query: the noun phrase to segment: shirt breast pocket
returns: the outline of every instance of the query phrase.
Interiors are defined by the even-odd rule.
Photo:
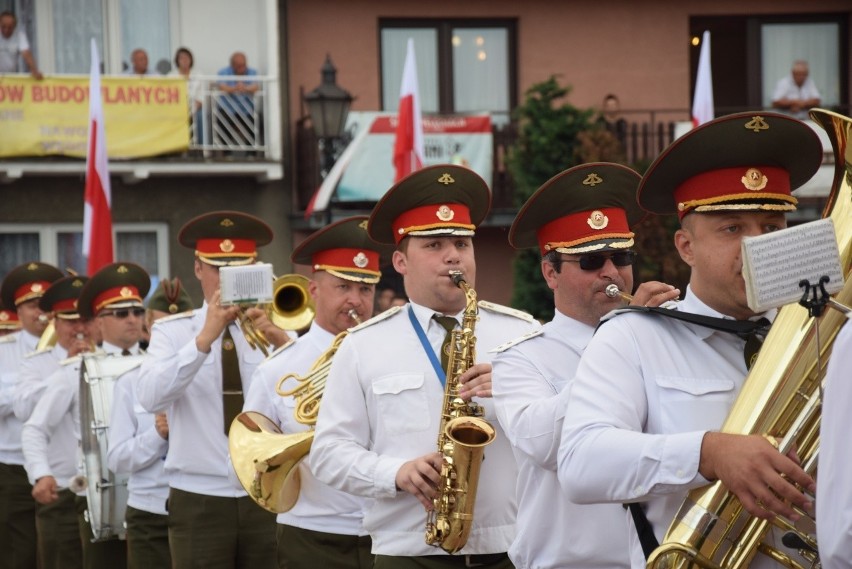
[[[729,379],[661,376],[655,378],[659,393],[663,432],[670,433],[703,430],[714,430],[721,427],[735,398],[735,382]]]
[[[400,374],[379,378],[373,382],[373,392],[377,401],[378,422],[383,425],[389,433],[403,433],[421,431],[430,426],[429,408],[424,387],[424,374]]]

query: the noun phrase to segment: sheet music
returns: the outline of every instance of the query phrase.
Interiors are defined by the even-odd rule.
[[[220,281],[221,301],[222,305],[268,303],[273,301],[273,276],[272,265],[265,263],[258,263],[253,265],[221,267],[219,271]]]
[[[742,244],[743,270],[749,307],[757,313],[797,301],[802,297],[804,291],[798,283],[806,278],[812,285],[817,285],[821,277],[827,275],[830,280],[825,286],[827,293],[832,294],[843,288],[843,276],[833,223],[829,218],[816,221],[759,236],[744,238]]]

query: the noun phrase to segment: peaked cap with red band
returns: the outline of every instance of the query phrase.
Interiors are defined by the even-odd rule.
[[[273,234],[271,228],[259,218],[242,212],[232,211],[216,211],[199,216],[187,222],[179,231],[178,239],[181,244],[195,250],[196,257],[201,261],[214,266],[231,266],[253,264],[257,256],[257,247],[265,245],[272,241]]]
[[[7,331],[12,331],[19,330],[22,326],[16,311],[4,308],[0,305],[0,330]]]
[[[39,298],[44,294],[52,283],[63,277],[63,273],[57,268],[45,263],[37,262],[30,262],[15,267],[7,274],[0,286],[0,297],[4,306],[14,308],[26,301]]]
[[[87,281],[90,280],[85,276],[68,276],[56,280],[39,300],[39,306],[43,312],[54,312],[56,318],[68,320],[79,318],[79,299]]]
[[[638,202],[645,210],[659,214],[677,213],[680,218],[691,212],[736,211],[791,211],[796,209],[797,199],[790,193],[809,180],[822,163],[823,149],[816,132],[803,122],[784,114],[756,111],[729,115],[713,120],[690,131],[672,143],[650,166],[639,185]]]
[[[174,314],[191,310],[194,308],[193,303],[189,295],[183,287],[178,277],[176,277],[172,280],[166,279],[162,279],[151,296],[148,301],[147,308],[151,310],[155,310],[169,314]]]
[[[490,207],[491,193],[486,183],[478,174],[466,167],[455,165],[436,165],[421,169],[409,175],[390,188],[374,208],[370,217],[367,230],[371,238],[380,243],[397,244],[406,236],[472,236],[476,228],[486,216]]]
[[[374,284],[378,282],[381,275],[380,266],[380,258],[382,254],[389,255],[390,247],[374,242],[367,233],[368,216],[355,216],[338,221],[317,231],[296,247],[291,254],[291,261],[298,264],[310,265],[313,272],[325,271],[345,280]]]
[[[143,300],[150,289],[150,278],[147,272],[140,266],[130,262],[119,262],[105,266],[89,279],[80,295],[79,304],[79,314],[86,318],[94,318],[101,310],[137,307],[143,307]]]
[[[636,203],[636,189],[641,177],[636,171],[618,164],[598,162],[586,164],[569,169],[553,177],[539,188],[527,201],[517,215],[509,231],[509,243],[516,248],[538,247],[542,255],[552,250],[568,254],[580,254],[595,251],[622,250],[632,247],[634,234],[631,229],[647,215]]]

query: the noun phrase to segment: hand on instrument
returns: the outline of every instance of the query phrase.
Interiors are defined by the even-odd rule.
[[[39,504],[46,505],[50,504],[58,500],[57,482],[53,476],[45,476],[38,479],[33,487],[32,494],[33,497]]]
[[[94,348],[92,340],[83,334],[78,334],[71,343],[67,351],[69,357],[73,357],[81,353],[92,352]]]
[[[196,345],[199,351],[209,353],[213,343],[224,331],[226,326],[237,318],[240,309],[237,305],[229,306],[220,306],[220,291],[217,290],[213,295],[208,304],[204,326],[196,339]]]
[[[397,489],[410,493],[418,499],[428,512],[434,508],[432,500],[436,494],[436,489],[441,477],[442,454],[435,452],[404,463],[397,472],[395,480]]]
[[[647,281],[639,285],[629,304],[635,306],[657,307],[669,301],[676,301],[680,295],[680,290],[668,284],[657,281]]]
[[[796,522],[800,517],[791,506],[796,506],[807,511],[813,511],[812,499],[793,484],[797,484],[813,495],[816,490],[815,482],[798,464],[793,450],[791,456],[783,455],[766,439],[759,435],[741,435],[711,432],[705,435],[702,442],[699,471],[708,480],[721,480],[740,500],[747,511],[758,518],[769,519],[777,514]]]
[[[160,437],[164,439],[164,440],[168,440],[169,436],[169,428],[167,418],[165,413],[159,413],[155,415],[155,428]]]
[[[491,363],[480,363],[472,366],[459,377],[460,387],[459,396],[466,401],[470,401],[474,397],[483,397],[488,398],[492,397],[491,367]]]
[[[246,316],[250,318],[256,330],[259,330],[269,341],[276,349],[292,340],[286,331],[278,327],[270,321],[265,310],[257,307],[253,307],[246,310]]]

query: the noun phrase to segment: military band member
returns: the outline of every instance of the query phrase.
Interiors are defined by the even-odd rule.
[[[791,457],[780,454],[764,436],[717,433],[747,375],[745,340],[737,335],[658,314],[631,312],[620,315],[601,325],[582,356],[566,408],[558,461],[559,479],[569,498],[580,503],[611,502],[640,502],[641,508],[634,507],[634,526],[648,519],[653,534],[641,544],[635,531],[631,531],[632,567],[644,567],[646,555],[663,536],[688,491],[719,479],[751,514],[765,519],[777,514],[797,520],[793,507],[811,509],[811,499],[793,484],[813,493],[814,482]],[[742,239],[786,227],[785,212],[795,210],[796,200],[790,192],[808,180],[821,164],[822,148],[813,130],[794,118],[773,113],[740,113],[713,120],[679,138],[650,166],[638,189],[638,202],[644,209],[657,214],[677,213],[682,221],[674,242],[682,259],[692,268],[688,290],[676,310],[740,323],[759,331],[764,323],[747,321],[763,316],[772,321],[775,311],[756,315],[747,305],[740,252]]]
[[[280,386],[282,390],[292,390],[300,384],[294,377],[306,377],[316,360],[328,350],[337,335],[372,316],[375,286],[380,276],[380,251],[386,248],[369,239],[366,230],[367,216],[343,219],[316,232],[300,244],[290,255],[295,264],[309,265],[313,272],[308,290],[315,305],[316,315],[307,333],[272,355],[257,368],[244,406],[245,410],[257,411],[269,417],[286,433],[302,432],[310,428],[295,419],[296,397],[280,397],[275,391],[280,379],[289,374],[290,378]],[[362,525],[365,499],[336,490],[317,480],[310,469],[306,459],[298,466],[301,483],[298,500],[290,510],[278,515],[278,568],[348,567],[354,569],[372,566],[370,539]]]
[[[35,567],[37,555],[36,523],[35,518],[36,504],[32,496],[32,486],[28,480],[24,465],[21,441],[22,422],[15,416],[13,406],[15,390],[19,381],[19,366],[24,357],[35,349],[49,321],[39,307],[39,299],[52,282],[63,276],[60,270],[44,263],[32,262],[16,267],[6,275],[0,288],[0,299],[7,310],[15,310],[22,329],[0,339],[0,542],[6,545],[4,552],[0,557],[0,567],[14,569]]]
[[[498,418],[511,444],[519,467],[517,486],[518,512],[518,534],[508,554],[517,568],[576,567],[629,567],[627,521],[623,508],[616,504],[577,505],[568,500],[560,488],[556,473],[557,454],[568,391],[566,386],[573,377],[577,364],[601,317],[625,303],[619,296],[609,297],[604,290],[611,284],[630,294],[633,290],[634,234],[632,228],[646,216],[635,200],[640,175],[625,166],[608,163],[591,163],[569,169],[548,181],[529,198],[514,220],[509,233],[510,244],[517,248],[538,247],[542,255],[541,272],[554,297],[554,318],[541,329],[498,348],[493,365],[494,402]],[[640,284],[632,303],[654,306],[676,299],[680,291],[659,281]]]
[[[72,375],[73,385],[65,384],[62,367],[80,368],[69,364],[68,355],[80,343],[86,351],[92,350],[91,321],[81,318],[77,308],[79,298],[87,278],[82,276],[63,277],[52,283],[38,303],[46,313],[53,313],[58,345],[25,359],[26,369],[30,377],[26,381],[38,387],[37,396],[33,398],[22,432],[22,440],[27,472],[34,485],[32,495],[38,504],[37,509],[38,548],[40,564],[43,569],[83,568],[83,553],[75,493],[70,488],[72,479],[78,474],[79,456],[79,418],[76,407],[79,375]]]
[[[7,309],[3,307],[2,302],[0,302],[0,337],[22,330],[21,322],[17,315],[17,312],[13,309]]]
[[[475,230],[489,212],[490,192],[484,181],[472,171],[452,164],[425,168],[400,181],[379,201],[369,220],[368,231],[373,240],[398,246],[393,255],[393,267],[402,275],[410,305],[389,310],[349,332],[333,361],[310,456],[312,469],[323,483],[372,501],[364,517],[365,528],[371,535],[376,568],[468,566],[511,567],[506,552],[515,534],[514,485],[518,471],[507,440],[496,423],[491,398],[490,348],[539,327],[526,313],[483,302],[479,303],[479,319],[475,326],[476,363],[461,375],[461,398],[474,399],[485,407],[485,417],[497,431],[496,440],[487,447],[485,465],[480,473],[472,532],[464,548],[454,557],[424,542],[426,510],[431,509],[443,462],[436,445],[444,398],[444,370],[439,355],[448,332],[434,317],[453,317],[457,328],[466,306],[466,294],[451,280],[450,270],[460,270],[471,287],[475,287],[477,278],[472,239]]]
[[[269,243],[273,237],[270,228],[258,218],[239,212],[221,211],[202,215],[187,222],[179,232],[179,243],[195,251],[194,271],[204,293],[204,303],[201,309],[163,319],[155,323],[151,332],[151,343],[137,383],[137,396],[143,408],[152,413],[168,412],[169,450],[165,465],[170,480],[169,511],[169,537],[173,566],[177,569],[202,566],[212,568],[250,567],[254,569],[275,566],[275,516],[257,506],[242,489],[228,462],[228,428],[243,406],[242,394],[250,387],[252,374],[264,357],[262,352],[252,349],[235,323],[240,307],[220,305],[219,267],[254,264],[257,256],[257,246]],[[272,326],[261,309],[249,309],[249,317],[254,312],[254,322],[277,347],[289,340],[285,332]]]

